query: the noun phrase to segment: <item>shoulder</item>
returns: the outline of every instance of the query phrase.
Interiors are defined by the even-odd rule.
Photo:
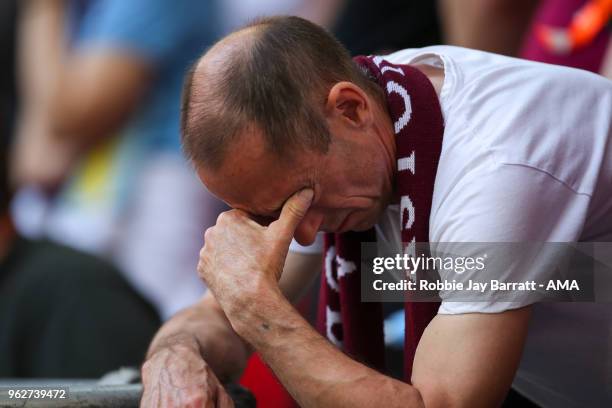
[[[433,204],[430,220],[430,242],[517,242],[538,241],[574,242],[579,240],[582,232],[591,200],[590,196],[576,191],[568,184],[548,173],[530,166],[501,164],[492,161],[465,170],[464,174],[442,180],[436,179]],[[441,178],[448,173],[440,173]]]
[[[446,121],[445,142],[459,150],[471,148],[475,151],[487,150],[497,163],[527,166],[546,172],[580,192],[592,194],[597,182],[597,169],[603,165],[604,152],[609,149],[612,124],[612,81],[585,71],[499,56],[454,60],[455,67],[462,79],[442,103]],[[476,59],[489,60],[486,64],[476,63]]]

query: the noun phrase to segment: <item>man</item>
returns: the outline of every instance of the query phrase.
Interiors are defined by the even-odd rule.
[[[304,246],[316,241],[318,231],[338,233],[376,229],[376,239],[400,247],[416,224],[415,241],[441,242],[608,241],[612,238],[612,157],[611,142],[612,85],[607,80],[588,73],[517,60],[476,51],[444,46],[402,51],[383,58],[360,58],[356,67],[340,44],[319,27],[295,17],[261,20],[223,39],[205,54],[187,78],[183,111],[183,145],[204,185],[235,209],[221,215],[215,227],[207,229],[198,271],[211,290],[200,302],[165,324],[153,342],[143,369],[144,406],[199,406],[216,401],[220,406],[228,399],[218,381],[237,376],[251,350],[256,349],[301,406],[499,406],[513,381],[527,336],[530,313],[537,308],[528,303],[444,302],[424,331],[410,367],[409,384],[395,380],[343,354],[302,319],[290,305],[318,272],[319,257],[293,251],[287,256],[292,238]],[[525,360],[530,369],[556,370],[555,377],[539,376],[544,384],[553,377],[557,382],[546,397],[558,399],[535,398],[543,405],[559,406],[588,401],[590,406],[607,405],[611,400],[604,360],[611,354],[606,341],[590,339],[587,349],[600,358],[578,380],[568,367],[583,369],[583,362],[560,350],[542,365]],[[578,305],[558,305],[572,308],[561,329],[597,332],[600,327],[582,319]],[[322,279],[330,286],[350,280],[354,271],[347,260],[335,256],[338,277]],[[334,336],[333,310],[327,312],[327,338],[346,349],[349,343]],[[610,315],[609,307],[588,304],[590,314]],[[414,186],[420,188],[409,201],[402,191]],[[350,339],[355,345],[369,336],[367,326],[359,339]],[[341,315],[356,325],[362,316]],[[417,154],[411,155],[403,140],[409,140]],[[408,173],[414,183],[401,183]],[[612,319],[603,319],[606,331]],[[413,141],[410,132],[423,138]]]

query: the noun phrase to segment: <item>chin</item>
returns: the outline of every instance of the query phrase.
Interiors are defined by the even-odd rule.
[[[366,231],[372,228],[373,228],[376,223],[377,222],[371,222],[367,223],[363,223],[359,224],[352,228],[351,229],[352,231],[359,232]]]
[[[354,222],[349,223],[339,232],[352,231],[359,232],[366,231],[374,227],[377,222],[378,218],[378,213],[375,217],[368,213],[360,218],[354,217],[358,214],[351,214],[350,217],[352,218],[356,218]]]

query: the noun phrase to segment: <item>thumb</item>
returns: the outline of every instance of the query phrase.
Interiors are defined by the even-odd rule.
[[[312,202],[314,191],[308,188],[299,191],[289,198],[284,204],[279,218],[269,226],[277,230],[281,236],[287,237],[291,240],[297,227],[306,214]]]

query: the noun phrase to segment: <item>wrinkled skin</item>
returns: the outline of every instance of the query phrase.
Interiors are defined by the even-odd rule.
[[[216,407],[225,408],[232,408],[234,404],[210,368],[198,353],[188,346],[176,345],[160,349],[142,366],[142,379],[145,390],[141,401],[141,407],[188,408]]]
[[[242,210],[230,210],[220,215],[215,226],[208,229],[205,234],[205,245],[201,251],[198,272],[216,298],[228,317],[238,313],[247,306],[249,302],[266,300],[258,298],[258,294],[271,290],[280,292],[278,285],[291,240],[298,225],[308,210],[313,196],[312,190],[306,189],[295,194],[284,204],[279,219],[266,226],[261,225],[253,220]]]

